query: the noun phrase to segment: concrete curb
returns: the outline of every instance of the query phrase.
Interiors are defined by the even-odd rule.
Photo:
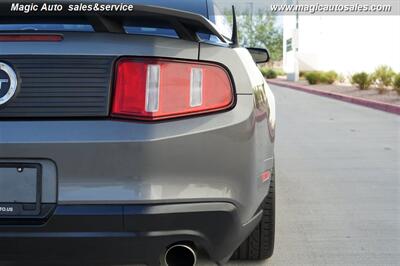
[[[266,82],[274,85],[283,86],[289,88],[294,89],[313,94],[317,95],[331,98],[339,100],[346,102],[355,104],[375,109],[395,114],[400,115],[400,106],[371,100],[360,98],[353,97],[342,94],[330,92],[323,91],[311,88],[307,86],[296,84],[278,80],[268,80]]]

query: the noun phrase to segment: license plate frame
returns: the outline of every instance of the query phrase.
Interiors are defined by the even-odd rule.
[[[23,171],[26,169],[35,170],[36,174],[36,193],[35,202],[16,202],[18,201],[10,202],[0,202],[0,218],[11,218],[28,216],[28,217],[40,215],[41,211],[42,191],[42,167],[40,164],[28,163],[0,163],[0,175],[2,169],[14,169],[18,172],[22,170]]]

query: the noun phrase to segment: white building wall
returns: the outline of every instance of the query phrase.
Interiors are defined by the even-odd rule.
[[[371,72],[378,66],[383,64],[391,66],[395,71],[400,72],[400,16],[299,16],[298,47],[299,70],[334,70],[345,75],[361,71]],[[285,16],[283,24],[284,30],[284,70],[289,73],[294,70],[295,52],[286,52],[286,40],[295,34],[296,16]]]

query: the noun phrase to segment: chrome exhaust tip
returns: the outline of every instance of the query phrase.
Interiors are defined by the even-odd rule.
[[[177,244],[170,247],[169,247],[165,253],[164,257],[164,261],[166,266],[195,266],[197,262],[197,256],[195,250],[191,247],[187,245],[181,244]]]

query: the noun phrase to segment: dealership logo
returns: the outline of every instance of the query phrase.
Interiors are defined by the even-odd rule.
[[[12,99],[15,94],[17,90],[18,81],[16,72],[14,71],[12,67],[6,64],[7,63],[0,62],[0,106],[8,102]]]

